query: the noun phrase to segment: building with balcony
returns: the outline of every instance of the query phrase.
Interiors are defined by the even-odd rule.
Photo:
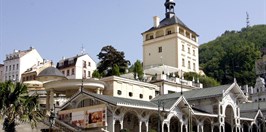
[[[77,55],[73,57],[68,58],[64,58],[64,57],[57,63],[56,68],[57,68],[69,79],[80,79],[85,78],[87,79],[92,77],[92,74],[93,72],[96,68],[96,64],[94,60],[87,54],[80,54],[82,55]]]

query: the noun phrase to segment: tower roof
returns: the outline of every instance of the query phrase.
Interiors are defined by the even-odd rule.
[[[185,23],[183,23],[175,14],[173,17],[169,18],[165,18],[161,21],[160,22],[159,26],[157,27],[153,27],[146,31],[144,33],[159,29],[160,28],[161,28],[172,25],[177,24],[190,31],[196,34],[197,36],[198,34],[186,26]]]

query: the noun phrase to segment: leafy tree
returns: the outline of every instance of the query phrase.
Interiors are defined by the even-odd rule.
[[[248,28],[244,28],[240,31],[227,31],[219,37],[214,40],[200,46],[199,49],[199,56],[200,54],[199,61],[200,65],[207,76],[214,78],[223,84],[233,83],[234,78],[236,78],[239,84],[242,85],[246,84],[250,85],[254,85],[255,81],[255,60],[260,57],[260,49],[266,46],[266,25],[258,25]]]
[[[129,64],[130,66],[130,62],[129,60],[125,60],[124,52],[117,51],[115,48],[110,45],[103,47],[100,52],[97,56],[100,61],[97,67],[98,70],[100,74],[101,74],[105,77],[106,76],[111,76],[113,72],[112,72],[115,65],[116,64],[119,68],[119,72],[123,74],[124,73],[125,73],[128,66]]]
[[[134,78],[136,79],[137,78],[141,80],[143,79],[144,71],[143,73],[143,68],[140,60],[137,60],[134,64],[133,68]]]
[[[25,122],[30,123],[32,128],[36,127],[37,126],[37,122],[41,121],[41,120],[43,116],[42,114],[38,108],[38,96],[29,96],[28,94],[27,87],[24,85],[20,83],[15,83],[15,84],[10,81],[7,82],[1,83],[0,84],[0,115],[3,120],[4,117],[3,130],[7,132],[16,132],[15,127],[17,123],[16,121]]]
[[[94,70],[93,74],[92,72],[92,77],[95,78],[101,78],[101,75],[98,70]]]
[[[112,75],[119,76],[120,76],[120,73],[119,68],[117,64],[116,63],[112,69]]]
[[[200,83],[202,83],[204,88],[217,86],[221,84],[216,80],[214,78],[203,75],[200,75],[194,72],[186,72],[188,73],[184,73],[184,77],[187,81],[188,80],[192,81],[194,78],[194,82],[195,81],[199,80]]]

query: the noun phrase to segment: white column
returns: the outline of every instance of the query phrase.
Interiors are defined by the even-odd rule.
[[[123,128],[123,120],[120,120],[121,131]]]
[[[142,121],[139,121],[139,132],[141,132]]]
[[[181,129],[180,127],[181,132],[183,132],[183,123],[181,123]]]
[[[215,125],[211,124],[211,132],[213,132],[214,126]]]
[[[148,130],[149,125],[148,127],[148,121],[145,121],[146,127],[146,132],[148,132],[149,128]]]
[[[205,132],[202,130],[204,129],[202,124],[200,127],[201,128],[201,132]]]
[[[170,132],[170,123],[168,121],[167,125],[168,131],[166,132]]]
[[[50,109],[49,110],[53,108],[54,100],[54,90],[52,88],[50,91],[50,96],[49,103]]]
[[[186,131],[187,132],[188,132],[188,125],[185,125]]]
[[[47,102],[46,106],[46,110],[49,111],[50,111],[50,91],[47,91],[46,100],[46,104]]]

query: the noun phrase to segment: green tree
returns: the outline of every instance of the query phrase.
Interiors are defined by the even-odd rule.
[[[30,123],[32,128],[36,127],[38,122],[42,120],[43,116],[41,112],[38,107],[38,96],[29,96],[28,94],[27,87],[24,85],[20,83],[12,83],[11,81],[7,81],[9,82],[0,83],[0,113],[1,119],[4,119],[3,126],[4,131],[9,132],[16,132],[15,127],[17,123],[17,121]]]
[[[240,31],[227,31],[219,37],[214,40],[207,43],[203,44],[199,47],[199,62],[201,67],[207,76],[214,78],[222,84],[226,84],[234,82],[234,78],[236,78],[238,83],[241,85],[249,84],[247,85],[254,85],[255,81],[255,60],[259,58],[261,54],[259,50],[264,47],[266,47],[266,25],[258,25],[248,28],[244,28]]]
[[[184,79],[192,81],[194,78],[194,82],[195,81],[199,80],[200,83],[202,83],[204,88],[217,86],[221,84],[216,80],[214,78],[203,75],[200,75],[194,72],[187,72],[185,73],[184,74]]]
[[[143,68],[140,60],[138,60],[134,63],[133,70],[135,80],[137,77],[140,81],[141,80],[143,79],[144,71],[143,73]]]
[[[116,63],[112,69],[112,75],[119,76],[120,76],[120,72],[119,68],[117,64]]]
[[[92,74],[92,77],[95,78],[101,78],[101,75],[98,70],[94,70]]]
[[[125,59],[124,52],[118,51],[113,47],[110,45],[103,47],[100,52],[97,56],[100,61],[97,67],[99,73],[103,75],[103,77],[107,76],[111,76],[112,74],[113,69],[115,64],[119,67],[119,72],[123,74],[124,72],[125,74],[127,67],[128,69],[128,65],[130,65],[130,61]]]

